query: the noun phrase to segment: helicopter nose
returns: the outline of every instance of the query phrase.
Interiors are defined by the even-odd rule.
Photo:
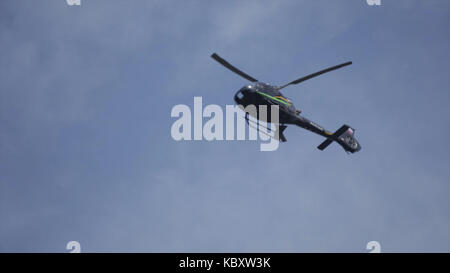
[[[245,99],[249,97],[251,94],[255,92],[254,88],[251,87],[253,86],[248,85],[250,86],[245,86],[242,88],[235,94],[234,99],[237,104],[244,104]]]

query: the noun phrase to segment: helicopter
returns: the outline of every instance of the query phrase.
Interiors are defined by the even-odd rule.
[[[283,133],[288,125],[295,125],[327,138],[317,148],[322,151],[334,141],[341,145],[347,153],[354,153],[361,150],[361,146],[355,137],[355,129],[345,124],[333,133],[319,125],[300,115],[301,111],[294,106],[293,102],[282,94],[280,90],[290,85],[295,85],[320,75],[352,64],[352,62],[347,62],[331,67],[319,71],[300,78],[280,86],[276,86],[261,82],[238,69],[214,52],[211,57],[218,62],[233,72],[246,79],[251,82],[237,91],[234,97],[234,101],[239,105],[245,107],[249,105],[253,105],[258,109],[261,105],[269,106],[275,105],[279,107],[279,119],[278,123],[279,127],[278,137],[281,142],[287,142],[286,138]],[[246,112],[245,118],[249,126],[249,112]],[[264,121],[270,122],[272,120],[269,113]],[[256,113],[255,119],[260,120]]]

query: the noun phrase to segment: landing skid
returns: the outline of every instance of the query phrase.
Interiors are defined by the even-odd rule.
[[[270,128],[259,124],[259,120],[257,118],[256,122],[249,119],[249,114],[250,113],[246,112],[245,117],[245,119],[249,127],[250,127],[257,130],[257,132],[260,132],[259,129],[260,126],[266,129],[266,130],[270,132],[274,131]],[[272,138],[280,141],[285,142],[286,140],[283,134],[284,128],[288,127],[283,124],[281,124],[279,125],[280,131],[278,138],[273,136],[267,132],[261,131],[264,134]]]

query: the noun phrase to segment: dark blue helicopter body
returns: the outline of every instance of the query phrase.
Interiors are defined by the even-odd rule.
[[[232,71],[251,82],[251,83],[243,87],[235,94],[234,99],[237,104],[246,107],[250,105],[254,105],[257,111],[252,114],[259,120],[263,120],[258,115],[260,106],[264,105],[269,109],[270,105],[275,105],[279,106],[279,121],[280,129],[279,136],[281,141],[287,141],[283,133],[287,124],[291,124],[296,125],[320,135],[326,137],[326,140],[318,146],[321,151],[334,141],[338,142],[346,152],[353,153],[361,150],[361,146],[354,136],[354,129],[347,125],[343,125],[334,133],[330,132],[319,125],[300,115],[301,111],[296,108],[293,103],[280,92],[281,89],[289,85],[298,83],[325,73],[342,67],[351,64],[351,62],[344,63],[333,67],[328,68],[298,79],[282,86],[274,86],[260,82],[236,68],[215,53],[210,56]],[[264,121],[271,122],[271,111],[267,111],[267,117]],[[246,112],[246,120],[248,115],[252,113]]]

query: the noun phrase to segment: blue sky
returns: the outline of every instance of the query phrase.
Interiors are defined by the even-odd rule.
[[[65,252],[66,242],[79,240],[83,252],[176,252],[207,251],[248,252],[366,252],[366,242],[378,240],[384,252],[450,251],[449,180],[450,147],[448,143],[450,108],[449,85],[450,5],[448,1],[381,0],[382,7],[368,6],[364,0],[335,1],[327,0],[303,1],[154,1],[82,0],[82,6],[67,6],[64,0],[20,1],[7,0],[0,3],[0,252]],[[174,142],[170,135],[172,107],[177,104],[193,105],[193,96],[202,96],[204,104],[233,104],[232,96],[247,81],[223,68],[209,57],[213,51],[256,78],[274,84],[282,84],[323,68],[351,60],[353,65],[288,88],[284,92],[307,117],[333,131],[345,123],[353,126],[363,149],[358,154],[348,155],[335,143],[321,153],[316,147],[324,139],[294,126],[286,130],[287,140],[276,152],[260,152],[258,142]]]

